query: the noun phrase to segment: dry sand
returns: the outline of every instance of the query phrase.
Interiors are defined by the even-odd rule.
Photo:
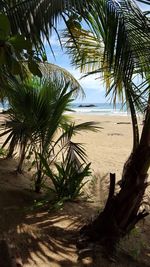
[[[80,123],[90,121],[96,122],[98,126],[103,128],[97,132],[85,131],[75,136],[74,140],[80,143],[83,143],[88,157],[89,162],[91,162],[91,167],[93,172],[97,172],[103,175],[110,172],[114,173],[115,172],[117,176],[117,179],[120,179],[121,174],[123,165],[127,159],[132,149],[132,129],[131,120],[130,116],[113,116],[107,115],[109,116],[89,115],[83,115],[76,113],[71,115],[72,120],[76,123]],[[1,114],[0,117],[0,122],[3,122],[7,116]],[[0,137],[0,146],[4,143],[5,137]],[[139,124],[141,129],[142,122],[142,118],[139,118]]]
[[[83,255],[78,253],[76,249],[76,241],[78,230],[89,218],[97,212],[89,202],[80,201],[72,203],[66,203],[63,210],[50,212],[46,209],[33,209],[33,199],[38,196],[34,194],[30,186],[30,178],[28,174],[21,175],[14,172],[16,165],[16,161],[12,160],[8,160],[0,159],[0,166],[0,239],[5,239],[11,247],[12,254],[16,259],[24,265],[17,266],[30,267],[87,267],[142,267],[149,267],[150,248],[149,245],[149,221],[147,218],[144,226],[137,228],[134,234],[131,235],[131,240],[124,240],[128,243],[123,244],[121,251],[118,256],[117,262],[111,263],[102,258],[99,250],[94,254],[88,251]],[[101,132],[94,133],[90,132],[83,133],[75,137],[77,141],[85,144],[89,160],[92,164],[93,171],[103,174],[110,172],[116,172],[118,179],[121,173],[123,164],[127,158],[132,148],[132,130],[129,117],[93,116],[82,116],[77,114],[73,116],[76,122],[80,123],[86,121],[91,121],[100,122]],[[0,267],[6,267],[6,262],[2,265],[0,256]]]
[[[94,121],[99,124],[99,126],[103,128],[98,132],[83,132],[79,135],[75,137],[75,140],[85,144],[85,148],[88,156],[89,162],[92,162],[91,167],[94,172],[99,172],[102,176],[109,172],[116,173],[118,179],[120,179],[122,171],[123,165],[127,159],[132,149],[132,129],[131,120],[130,116],[109,116],[87,115],[80,115],[76,114],[71,117],[78,123],[89,121]],[[142,124],[142,119],[139,118],[140,129]]]

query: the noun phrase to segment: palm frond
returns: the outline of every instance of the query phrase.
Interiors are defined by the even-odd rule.
[[[103,43],[98,40],[92,33],[83,29],[74,28],[74,30],[72,27],[72,33],[75,40],[75,43],[72,37],[68,31],[66,31],[63,35],[63,36],[66,40],[65,47],[67,48],[71,61],[72,64],[81,69],[81,72],[89,72],[97,70],[101,68],[101,58],[103,54],[104,47]]]
[[[9,100],[10,108],[8,112],[9,116],[6,122],[2,127],[6,129],[1,135],[5,135],[9,133],[9,138],[7,138],[4,144],[5,146],[10,141],[15,138],[16,142],[15,146],[18,144],[22,146],[26,142],[37,144],[40,140],[44,151],[49,148],[49,146],[58,128],[64,120],[63,114],[69,107],[70,99],[74,91],[69,88],[70,82],[67,83],[62,79],[55,77],[55,80],[49,78],[48,80],[44,79],[33,79],[32,81],[18,82],[14,83],[11,81],[9,85]]]
[[[94,74],[102,74],[106,87],[106,96],[110,95],[114,105],[119,98],[124,104],[125,100],[127,105],[130,109],[133,129],[133,149],[135,149],[139,142],[139,136],[138,125],[136,115],[136,109],[144,110],[144,101],[138,97],[141,93],[140,89],[135,86],[133,81],[136,72],[142,77],[146,77],[149,72],[149,65],[150,57],[149,53],[150,47],[150,25],[149,20],[139,8],[135,1],[127,0],[118,0],[114,1],[112,0],[104,1],[94,0],[89,8],[89,12],[85,11],[84,19],[90,27],[92,31],[91,33],[87,32],[87,39],[85,42],[86,36],[85,31],[76,26],[76,23],[72,23],[72,31],[71,28],[65,37],[68,37],[67,48],[72,58],[72,63],[81,68],[81,70],[87,74],[85,75]],[[95,45],[95,50],[93,53],[93,48]]]
[[[86,74],[100,73],[102,74],[105,82],[108,89],[112,88],[121,98],[123,97],[122,90],[128,82],[130,83],[133,77],[134,72],[137,71],[142,74],[149,71],[149,56],[150,40],[149,21],[134,2],[129,0],[111,1],[113,0],[105,1],[100,1],[94,0],[89,9],[89,13],[85,12],[85,19],[92,29],[92,32],[86,32],[75,27],[72,28],[72,32],[67,34],[68,40],[66,46],[72,58],[72,63],[81,68],[81,71],[88,73]],[[85,39],[87,34],[87,40]],[[94,46],[95,50],[93,52]]]
[[[9,19],[11,24],[11,31],[13,35],[20,33],[24,35],[25,37],[30,39],[38,49],[38,43],[44,50],[44,46],[42,40],[42,39],[46,38],[50,45],[49,37],[53,28],[57,34],[56,26],[63,12],[67,10],[67,11],[76,10],[81,11],[86,5],[88,1],[84,0],[69,0],[65,1],[59,0],[23,0],[17,1],[13,0],[11,1],[2,1],[0,8],[1,11],[5,12]]]
[[[62,129],[63,131],[61,135],[59,137],[55,143],[55,147],[60,141],[62,143],[62,147],[65,147],[71,140],[73,136],[79,133],[81,132],[79,131],[91,131],[96,132],[103,128],[98,126],[99,123],[92,121],[91,122],[87,122],[79,124],[71,123],[71,122],[63,124],[61,124]]]
[[[77,143],[72,141],[73,136],[80,132],[81,131],[93,131],[95,132],[102,128],[98,126],[98,123],[94,122],[84,122],[86,123],[77,124],[77,125],[74,123],[66,123],[62,125],[61,125],[63,130],[62,134],[59,137],[55,142],[53,148],[53,149],[60,144],[60,150],[59,152],[63,151],[62,155],[66,162],[70,161],[74,162],[77,166],[81,166],[81,162],[86,162],[87,158],[87,156],[84,149],[83,144]]]
[[[70,72],[63,68],[59,66],[54,64],[48,63],[44,62],[46,63],[41,63],[39,64],[39,68],[40,68],[43,78],[44,79],[48,80],[49,78],[54,81],[60,79],[60,81],[63,81],[64,79],[64,83],[68,83],[69,81],[69,85],[70,89],[74,91],[73,96],[75,97],[79,96],[83,97],[85,96],[84,91],[80,84],[79,83]]]

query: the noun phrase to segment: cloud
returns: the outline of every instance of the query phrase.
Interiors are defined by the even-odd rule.
[[[61,46],[59,44],[58,35],[57,37],[56,33],[52,32],[54,33],[50,36],[49,40],[51,45],[54,46]],[[49,46],[49,45],[46,38],[44,36],[43,41],[43,43],[45,47],[48,46]]]
[[[90,75],[86,77],[81,79],[81,76],[82,78],[83,74],[81,74],[79,70],[75,69],[68,68],[67,70],[77,79],[83,88],[84,89],[91,89],[92,87],[92,90],[103,90],[103,91],[105,90],[102,79],[98,78],[98,76],[94,75]]]
[[[150,9],[148,4],[138,3],[140,2],[136,1],[137,5],[139,6],[142,11],[149,11],[149,9]]]
[[[79,82],[83,88],[85,92],[86,96],[86,99],[83,99],[83,102],[94,102],[92,103],[101,102],[105,102],[105,96],[104,98],[105,92],[105,87],[104,87],[102,79],[98,78],[100,77],[95,75],[90,75],[86,77],[81,79],[82,75],[79,70],[74,67],[71,66],[69,57],[66,53],[65,55],[65,48],[62,52],[58,39],[56,35],[53,35],[50,40],[56,59],[53,56],[49,48],[48,44],[45,45],[46,51],[47,51],[48,61],[52,63],[56,64],[64,68],[70,72]],[[77,99],[76,102],[80,102],[81,100]]]

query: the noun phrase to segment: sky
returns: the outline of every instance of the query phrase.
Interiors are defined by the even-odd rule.
[[[67,69],[79,82],[83,88],[86,96],[84,99],[78,98],[74,101],[78,103],[80,102],[87,103],[103,103],[110,102],[110,100],[105,98],[105,88],[102,80],[97,76],[91,75],[85,78],[81,78],[83,74],[80,73],[80,71],[71,65],[71,60],[64,49],[62,50],[61,48],[57,37],[56,34],[53,34],[50,39],[50,42],[52,46],[55,55],[55,59],[47,43],[45,45],[46,50],[48,59],[48,62],[58,65],[63,68]],[[147,6],[143,4],[139,4],[140,8],[143,10],[147,10]],[[63,29],[64,25],[62,21],[60,21],[59,25],[58,25],[61,31]]]
[[[66,69],[77,79],[84,90],[86,96],[84,99],[80,98],[76,98],[75,102],[80,103],[78,102],[91,103],[104,103],[105,101],[105,89],[102,82],[98,77],[91,75],[85,78],[80,78],[84,75],[77,69],[71,65],[71,60],[64,49],[62,50],[59,43],[57,36],[53,34],[50,40],[55,56],[55,59],[53,56],[50,50],[48,45],[46,45],[47,54],[48,60],[48,62],[61,66],[61,67]]]

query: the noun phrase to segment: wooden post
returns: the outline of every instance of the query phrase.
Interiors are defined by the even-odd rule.
[[[16,257],[12,255],[11,250],[6,240],[0,240],[0,267],[21,267],[23,266],[21,261],[19,259],[19,261],[17,260],[16,262]]]

